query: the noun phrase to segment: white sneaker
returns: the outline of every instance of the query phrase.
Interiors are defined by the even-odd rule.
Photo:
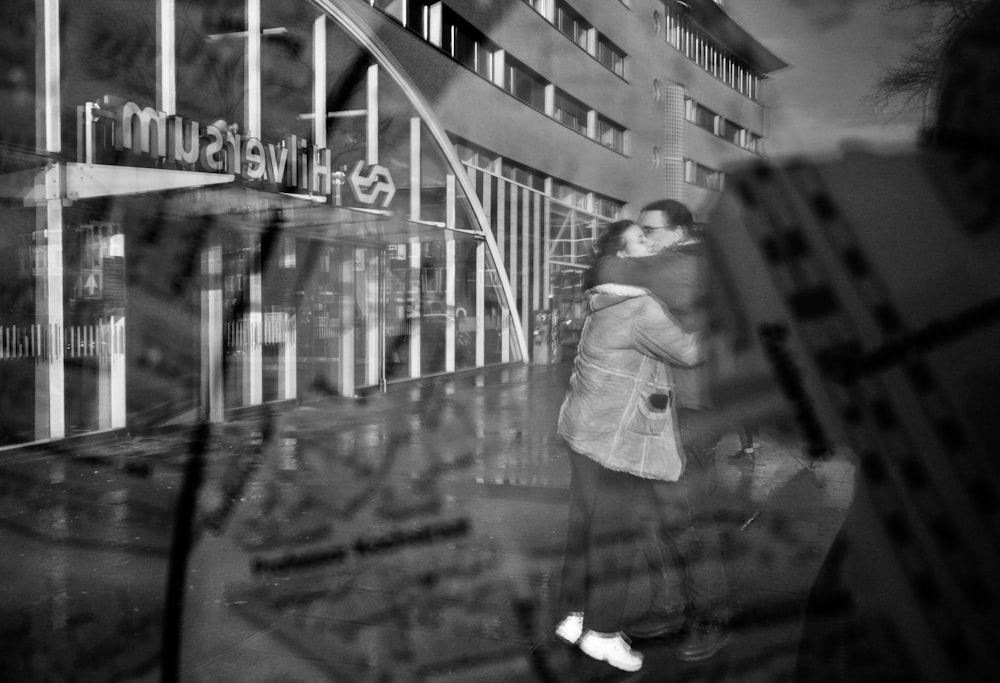
[[[638,671],[642,667],[643,657],[642,653],[632,651],[631,647],[621,633],[609,634],[600,634],[589,629],[579,641],[579,648],[587,655],[597,660],[606,662],[610,665],[623,671],[632,672]]]
[[[575,645],[580,640],[583,629],[583,613],[573,612],[567,615],[559,624],[556,628],[555,635],[568,644]]]

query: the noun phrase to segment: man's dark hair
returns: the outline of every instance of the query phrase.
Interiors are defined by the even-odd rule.
[[[682,227],[690,230],[694,225],[694,220],[691,211],[682,203],[678,201],[669,199],[661,199],[649,203],[641,208],[640,213],[649,212],[662,212],[666,214],[671,224],[672,225]]]

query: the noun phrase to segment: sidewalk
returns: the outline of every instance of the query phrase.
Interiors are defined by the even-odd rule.
[[[634,643],[647,657],[642,672],[628,676],[588,659],[551,636],[565,533],[568,466],[554,423],[570,371],[565,365],[506,368],[357,400],[335,399],[219,426],[200,444],[189,431],[83,447],[71,453],[36,451],[0,459],[0,567],[9,579],[0,591],[0,680],[64,679],[69,671],[80,680],[158,680],[162,615],[172,516],[181,482],[181,468],[194,448],[205,447],[206,469],[197,504],[200,533],[188,565],[180,678],[185,681],[468,681],[664,680],[775,681],[788,674],[793,663],[805,594],[850,501],[853,470],[844,452],[812,468],[802,459],[795,437],[764,428],[755,462],[729,461],[739,442],[733,431],[718,448],[723,545],[729,564],[739,639],[713,659],[687,665],[675,659],[669,642]],[[648,588],[639,581],[629,595],[628,611],[640,613]]]

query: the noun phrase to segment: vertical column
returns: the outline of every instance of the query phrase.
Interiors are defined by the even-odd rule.
[[[555,117],[555,86],[552,84],[547,84],[544,89],[544,113],[550,117]]]
[[[378,94],[379,86],[378,82],[379,78],[378,65],[374,64],[368,67],[366,83],[366,155],[368,164],[377,164],[379,157],[379,141],[378,137],[379,119],[379,103]]]
[[[34,402],[35,406],[35,438],[40,439],[65,437],[65,381],[62,333],[64,326],[63,295],[63,211],[59,167],[51,166],[37,180],[45,185],[44,197],[36,210],[35,247],[39,258],[35,278],[36,300],[36,320],[43,333],[50,352],[36,358]],[[58,0],[36,0],[36,32],[35,41],[37,53],[36,88],[36,135],[38,151],[45,153],[61,152],[59,6]]]
[[[485,286],[488,275],[485,266],[485,256],[486,246],[483,241],[477,241],[476,248],[476,283],[475,295],[476,319],[475,366],[481,366],[485,365],[485,335],[486,331],[485,320]]]
[[[493,265],[498,269],[507,268],[506,249],[507,194],[508,186],[513,190],[513,186],[501,177],[497,179],[497,215],[496,222],[497,230],[496,239],[497,249],[501,257],[501,261]],[[501,362],[510,362],[510,310],[506,307],[505,302],[501,301],[502,309],[500,322],[501,328],[500,332],[501,338]],[[509,280],[511,287],[515,284],[512,280]],[[516,301],[516,297],[511,298]]]
[[[686,184],[684,180],[685,134],[685,88],[677,83],[666,81],[664,87],[664,147],[663,151],[664,177],[664,197],[676,198],[681,201],[686,201]]]
[[[369,268],[366,272],[367,302],[366,311],[367,331],[366,365],[367,371],[366,383],[370,386],[378,383],[384,361],[380,356],[384,331],[380,313],[382,309],[380,298],[383,293],[379,285],[382,275],[381,271],[382,259],[376,258],[374,280]],[[374,64],[368,67],[366,82],[366,155],[368,164],[377,164],[379,159],[379,138],[378,134],[379,120],[379,73],[378,66]]]
[[[327,70],[326,25],[326,16],[322,15],[314,21],[313,29],[313,143],[319,148],[325,148],[327,143],[327,118],[328,112],[326,103],[327,93],[326,75]]]
[[[542,264],[543,254],[547,249],[547,245],[542,235],[542,196],[533,192],[534,202],[533,218],[531,222],[532,246],[532,270],[531,274],[532,288],[532,306],[535,310],[542,308],[543,271]],[[547,283],[543,285],[547,292]]]
[[[224,331],[223,302],[223,267],[222,246],[218,234],[214,232],[207,238],[201,257],[201,281],[200,294],[201,301],[200,324],[200,404],[199,409],[201,420],[217,423],[224,421],[223,335]]]
[[[420,306],[421,294],[420,290],[421,244],[418,236],[413,236],[409,240],[410,289],[407,302],[410,307],[408,311],[409,358],[410,378],[421,377],[421,317]],[[421,198],[421,179],[422,173],[421,162],[422,130],[420,117],[410,117],[410,214],[411,220],[418,221],[422,213]]]
[[[340,272],[341,294],[339,308],[340,327],[339,390],[342,396],[353,396],[355,392],[355,329],[357,322],[355,318],[356,278],[354,257],[355,247],[344,247],[336,251]]]
[[[455,208],[456,194],[454,174],[449,173],[446,177],[446,223],[445,246],[445,309],[446,313],[445,324],[445,372],[451,372],[455,371],[456,331],[456,289],[455,285],[456,275],[456,248],[455,241],[452,236],[455,225],[456,212]]]
[[[485,362],[486,325],[485,292],[489,278],[489,274],[486,269],[486,239],[476,242],[476,278],[475,305],[477,313],[476,318],[476,333],[475,362],[476,366],[483,366]],[[489,172],[481,172],[482,180],[481,202],[487,218],[486,230],[492,230],[495,223],[493,212],[493,187],[495,179]],[[498,263],[493,265],[498,268]]]
[[[549,22],[555,24],[556,22],[556,10],[555,3],[551,0],[546,0],[542,5],[542,14]]]
[[[106,324],[101,324],[101,347],[99,355],[98,390],[98,429],[123,428],[126,424],[125,395],[125,385],[126,360],[124,344],[125,316],[111,315]],[[124,234],[116,234],[105,237],[108,241],[107,257],[124,257]]]
[[[522,190],[517,184],[512,182],[509,186],[510,194],[510,204],[508,218],[509,240],[509,263],[507,272],[511,290],[511,298],[519,310],[523,311],[525,302],[523,296],[520,280],[517,276],[519,263],[519,244],[520,228],[518,214],[518,197]],[[514,311],[509,313],[513,315]]]
[[[205,273],[207,266],[206,250],[201,254],[203,275],[201,288],[202,314],[200,333],[201,337],[201,350],[200,409],[202,419],[217,422],[222,422],[223,392],[221,365],[222,357],[222,335],[221,246],[215,255],[217,270],[215,291],[205,289],[213,278]],[[176,24],[175,0],[156,0],[156,108],[170,115],[176,113]],[[114,428],[124,426],[125,351],[122,347],[120,359],[121,369],[122,409],[121,424],[113,424]],[[206,323],[206,308],[215,296],[214,325]],[[215,334],[215,348],[205,338],[207,334]],[[112,376],[116,374],[116,356],[112,354]],[[121,321],[121,336],[124,341],[124,316]],[[215,355],[210,357],[204,355],[214,351]],[[112,423],[116,419],[112,409]],[[214,387],[210,386],[210,382],[216,382]],[[213,371],[218,374],[207,374]]]
[[[263,341],[262,270],[260,236],[257,232],[250,236],[252,240],[248,255],[249,261],[249,275],[246,290],[248,299],[246,309],[246,348],[243,364],[243,406],[260,405],[263,401],[262,381],[263,377]]]
[[[495,234],[497,249],[501,257],[501,262],[493,264],[497,268],[505,268],[506,240],[506,215],[507,190],[509,183],[502,177],[496,179],[497,189],[497,201],[496,199],[497,213],[496,220],[493,222],[496,226],[496,234]]]
[[[313,25],[313,143],[319,148],[325,148],[327,144],[327,120],[328,110],[326,102],[327,94],[327,22],[325,14],[316,18]],[[343,341],[346,335],[346,321],[341,310],[340,317],[340,356],[337,382],[343,395],[353,394],[353,346],[350,352],[350,382],[351,388],[348,393],[344,391],[344,363]],[[294,355],[287,358],[290,363],[289,372],[292,378],[296,377],[297,347]],[[290,327],[293,336],[297,328],[294,318]],[[293,254],[295,249],[294,238],[292,238],[291,250]],[[311,352],[314,356],[318,353],[315,348]],[[296,381],[289,378],[286,383]],[[294,393],[287,398],[294,398]]]
[[[247,52],[246,74],[247,76],[246,93],[246,136],[259,137],[261,133],[261,35],[260,0],[246,0]],[[232,172],[239,173],[238,169]]]
[[[421,363],[421,312],[420,308],[421,296],[421,281],[420,277],[421,261],[421,242],[415,237],[410,239],[409,248],[409,263],[410,269],[408,302],[409,308],[407,312],[409,350],[410,378],[419,378],[422,372]]]
[[[532,330],[534,325],[532,317],[534,310],[532,306],[531,291],[531,281],[532,271],[530,257],[530,251],[532,236],[532,225],[530,209],[531,191],[525,187],[522,191],[523,199],[521,205],[521,220],[519,228],[521,240],[521,259],[520,278],[521,304],[520,308],[522,329],[528,331]],[[529,336],[529,349],[531,349],[530,340]]]
[[[497,86],[503,89],[505,85],[506,67],[506,51],[502,49],[495,51],[494,56],[492,82]]]
[[[260,405],[263,401],[262,381],[263,369],[263,319],[260,235],[255,233],[250,254],[251,259],[247,291],[249,298],[247,308],[248,346],[244,363],[244,405]],[[247,76],[246,93],[246,137],[259,137],[261,133],[261,33],[260,0],[246,0],[247,50],[246,72]]]
[[[156,15],[156,29],[157,33],[156,50],[156,68],[157,84],[156,103],[157,109],[168,114],[176,114],[176,81],[175,30],[175,0],[157,0]]]
[[[382,267],[383,263],[382,252],[366,248],[359,248],[358,252],[365,261],[364,284],[366,289],[365,304],[366,374],[365,381],[367,386],[374,386],[380,383],[383,362],[382,355],[384,334],[383,305],[384,290],[382,286]]]
[[[291,278],[283,280],[282,295],[289,295],[289,300],[281,303],[285,309],[282,351],[279,367],[279,384],[281,397],[286,400],[294,399],[297,395],[297,322],[291,292],[285,291],[286,283],[291,282]],[[283,252],[282,257],[282,270],[286,273],[294,273],[296,268],[296,242],[294,237],[285,235],[281,239]]]
[[[541,197],[542,209],[542,270],[541,274],[542,288],[542,294],[545,301],[552,301],[551,254],[553,247],[551,239],[551,196],[547,193]]]

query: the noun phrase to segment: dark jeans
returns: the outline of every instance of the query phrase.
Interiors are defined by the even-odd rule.
[[[684,474],[678,482],[653,482],[652,489],[657,514],[647,516],[643,546],[650,572],[652,604],[656,609],[673,613],[687,611],[697,625],[726,624],[730,619],[729,592],[715,517],[714,493],[717,487],[715,450],[722,434],[699,423],[700,411],[680,409],[678,413],[682,440],[687,460]]]
[[[624,608],[641,525],[639,520],[650,515],[651,481],[629,474],[610,470],[583,455],[570,451],[571,474],[569,515],[566,549],[561,585],[560,613],[584,612],[584,628],[604,633],[613,633],[623,630]]]

